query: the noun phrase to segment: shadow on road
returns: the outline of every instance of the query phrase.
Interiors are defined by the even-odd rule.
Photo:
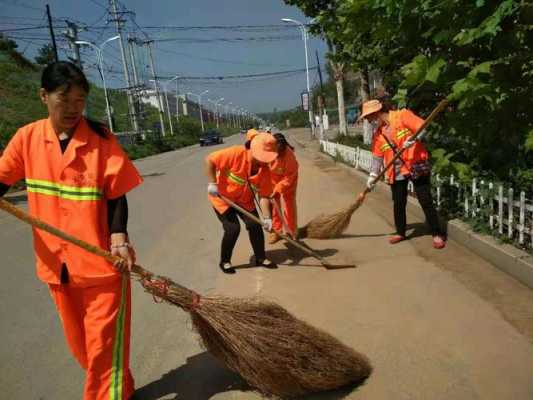
[[[6,200],[15,205],[21,203],[27,202],[27,196],[26,192],[23,193],[15,195],[7,195],[3,198]]]
[[[160,172],[154,172],[156,173],[152,173],[141,175],[142,178],[157,177],[161,176],[166,175],[166,173]]]
[[[408,233],[407,234],[407,239],[411,239],[423,236],[430,235],[429,229],[425,223],[410,223],[412,224],[407,224],[406,229]]]
[[[211,354],[204,352],[188,358],[185,364],[165,374],[158,380],[150,383],[136,390],[134,400],[157,400],[163,398],[171,399],[167,395],[176,395],[173,400],[183,399],[208,400],[219,393],[233,390],[244,391],[249,391],[253,390],[239,375],[226,368],[215,359]]]
[[[242,377],[226,368],[206,351],[188,358],[186,364],[165,374],[158,380],[150,383],[136,390],[133,400],[158,400],[164,397],[170,400],[169,395],[175,395],[172,400],[188,399],[193,400],[209,400],[217,394],[229,391],[236,391],[247,392],[255,390],[247,384]],[[342,400],[360,386],[350,385],[339,389],[300,397],[297,400]]]
[[[275,249],[267,251],[267,255],[270,259],[278,264],[293,265],[301,265],[301,261],[306,258],[311,257],[307,253],[300,249],[288,243],[284,243],[285,249]],[[312,249],[315,253],[324,258],[332,256],[339,252],[337,249],[322,249],[320,250]]]

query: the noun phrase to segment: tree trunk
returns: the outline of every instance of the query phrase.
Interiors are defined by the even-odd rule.
[[[360,70],[360,95],[363,103],[370,100],[369,88],[368,79],[368,69],[365,67]],[[365,144],[371,144],[372,140],[372,134],[373,136],[372,127],[366,119],[363,122],[363,139]]]
[[[340,77],[337,76],[336,84],[337,94],[338,105],[339,121],[339,133],[342,135],[347,135],[347,130],[346,117],[344,97],[344,80],[342,76]]]
[[[342,135],[347,135],[346,117],[344,97],[344,86],[345,64],[336,62],[330,61],[330,65],[331,65],[336,85],[339,120],[339,133]]]

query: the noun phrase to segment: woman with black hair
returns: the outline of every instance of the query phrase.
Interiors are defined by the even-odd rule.
[[[84,400],[130,399],[134,391],[134,383],[129,367],[131,308],[130,280],[127,274],[135,261],[135,253],[128,240],[127,229],[128,210],[125,194],[143,182],[136,169],[121,148],[113,134],[102,125],[84,118],[83,113],[89,91],[89,84],[81,69],[69,62],[56,62],[47,66],[42,73],[40,97],[48,110],[48,118],[31,123],[19,129],[8,144],[0,160],[0,196],[19,179],[25,179],[30,213],[47,223],[96,246],[110,249],[112,254],[122,258],[123,262],[112,264],[75,246],[39,230],[33,230],[38,277],[47,284],[60,316],[69,348],[86,373]]]
[[[270,165],[270,169],[273,188],[273,200],[277,206],[273,208],[273,230],[269,235],[268,240],[269,244],[274,244],[282,238],[275,232],[287,231],[285,233],[295,238],[297,237],[297,212],[296,195],[298,179],[298,172],[299,166],[294,153],[294,148],[287,141],[285,137],[282,133],[277,133],[273,135],[276,140],[278,157]],[[281,211],[283,215],[278,212]]]

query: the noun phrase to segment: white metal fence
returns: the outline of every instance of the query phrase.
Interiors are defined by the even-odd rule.
[[[486,223],[493,236],[506,237],[523,248],[533,249],[533,200],[526,198],[526,192],[484,180],[474,179],[469,183],[459,182],[454,176],[444,177],[435,174],[433,178],[433,185],[435,192],[435,201],[438,209],[444,209],[448,211],[459,210],[462,218],[472,219]],[[320,141],[322,151],[358,169],[369,172],[372,160],[372,153],[359,147],[355,148],[327,141]],[[413,194],[413,188],[410,182],[409,190]]]

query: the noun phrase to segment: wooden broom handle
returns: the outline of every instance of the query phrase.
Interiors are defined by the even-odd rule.
[[[315,258],[321,262],[321,264],[327,268],[333,268],[333,266],[320,256],[313,251],[304,246],[295,240],[280,232],[275,232],[286,241],[303,251],[307,254]],[[257,217],[232,201],[224,196],[219,194],[219,197],[225,201],[229,205],[249,218],[262,226],[262,221]]]
[[[119,261],[123,261],[121,257],[111,255],[111,253],[72,236],[28,214],[17,207],[14,206],[3,198],[0,198],[0,208],[22,221],[27,223],[37,228],[78,246],[93,254],[100,256],[112,263]],[[148,278],[154,275],[138,265],[133,265],[132,272],[138,275],[142,278]]]
[[[436,117],[449,103],[448,100],[445,99],[440,102],[425,120],[421,126],[417,130],[409,140],[416,140],[422,132]],[[384,167],[380,173],[372,182],[373,183],[377,182],[384,176],[387,171],[394,163],[403,153],[407,148],[401,148],[395,155],[389,163]],[[367,188],[359,195],[363,197],[371,191]]]

